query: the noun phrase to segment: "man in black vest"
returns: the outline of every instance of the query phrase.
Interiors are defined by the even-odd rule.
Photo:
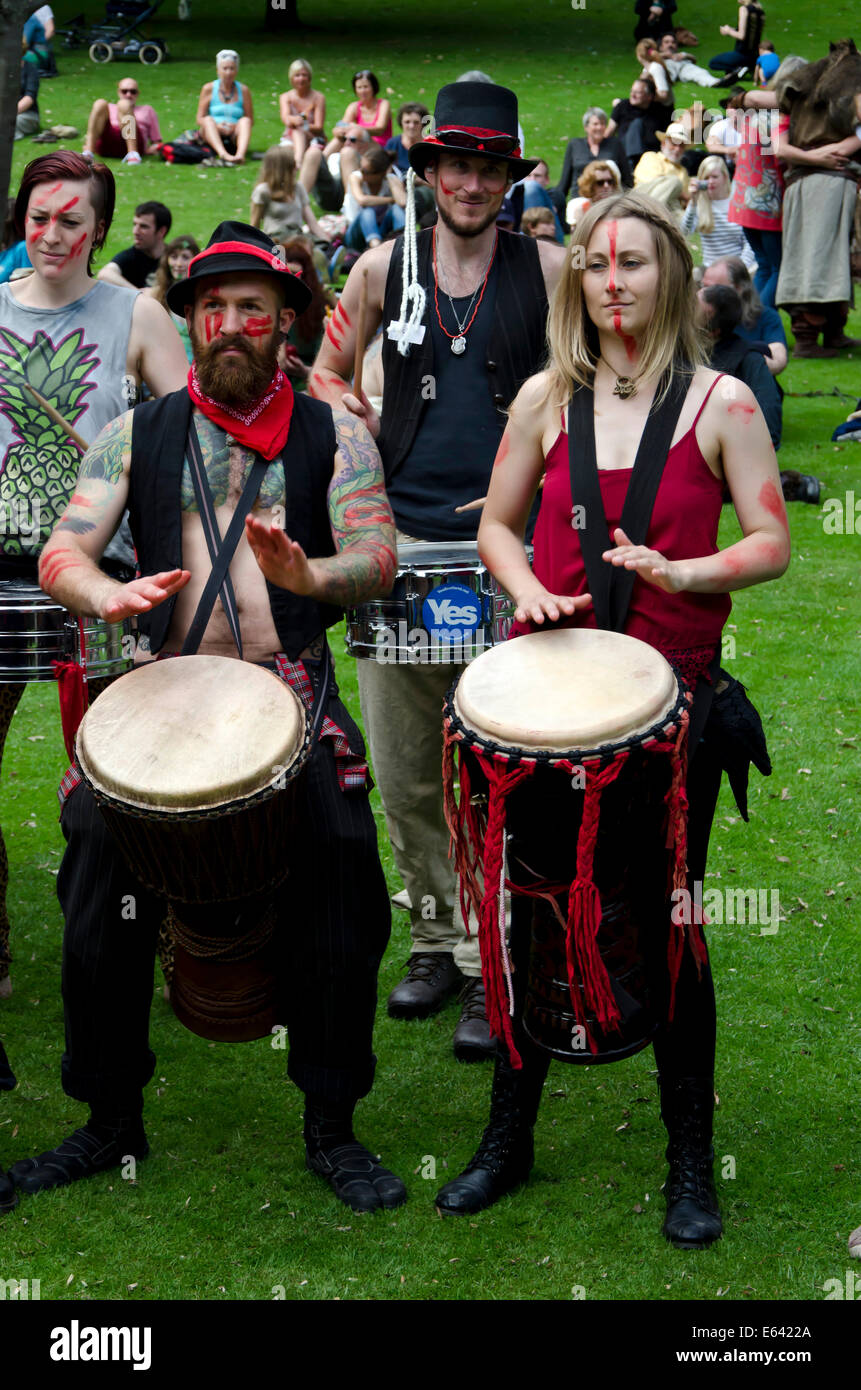
[[[496,221],[509,186],[529,174],[538,162],[520,158],[516,94],[495,84],[465,81],[441,88],[436,101],[433,133],[409,149],[410,168],[433,188],[438,212],[437,226],[414,235],[409,212],[404,237],[368,251],[353,268],[310,377],[311,393],[363,416],[378,442],[400,541],[474,541],[481,511],[461,508],[485,494],[506,421],[505,410],[525,378],[541,367],[548,299],[564,262],[564,248],[497,230]],[[460,1061],[479,1060],[495,1053],[486,1020],[477,935],[466,936],[448,850],[441,781],[441,708],[444,692],[462,668],[453,664],[385,665],[366,659],[357,665],[363,715],[396,861],[410,899],[412,947],[408,973],[388,999],[389,1014],[411,1019],[435,1013],[466,978],[454,1047]],[[366,342],[383,325],[384,396],[381,421],[367,401],[346,393],[356,351],[360,287],[367,274]]]
[[[323,698],[325,715],[310,758],[287,884],[278,890],[275,946],[282,964],[280,1003],[290,1042],[288,1074],[305,1095],[306,1161],[353,1210],[398,1206],[406,1190],[352,1135],[352,1110],[372,1086],[375,1062],[372,1046],[377,970],[389,936],[390,913],[370,805],[361,734],[336,695],[325,632],[346,605],[389,592],[395,567],[394,530],[377,451],[361,420],[294,393],[277,364],[278,341],[311,300],[303,281],[288,272],[269,237],[243,224],[224,222],[170,293],[170,309],[185,313],[196,355],[186,388],[125,414],[102,431],[83,460],[75,494],[43,553],[39,579],[69,608],[115,621],[137,614],[153,655],[177,654],[200,629],[199,652],[270,665],[312,705]],[[165,904],[131,875],[87,786],[73,768],[64,780],[65,800],[61,822],[68,844],[57,885],[65,916],[64,985],[67,1030],[62,1082],[68,1095],[91,1104],[91,1120],[56,1149],[13,1166],[11,1177],[27,1193],[68,1183],[148,1152],[142,1121],[143,1091],[155,1068],[147,1037],[155,943]],[[100,572],[96,562],[127,504],[142,577],[121,585]],[[212,567],[208,541],[220,552],[232,517],[249,509],[217,606],[201,597]],[[131,892],[137,907],[132,930],[120,920],[119,902]]]

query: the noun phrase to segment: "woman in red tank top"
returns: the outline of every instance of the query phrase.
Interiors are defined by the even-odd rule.
[[[789,561],[789,536],[776,459],[761,412],[748,387],[705,368],[690,254],[680,232],[657,201],[627,193],[594,206],[577,226],[548,320],[550,366],[524,384],[514,403],[498,452],[478,538],[480,557],[516,602],[516,632],[534,631],[546,623],[596,626],[579,539],[582,520],[573,509],[566,424],[571,396],[581,386],[593,393],[595,453],[607,531],[603,563],[635,571],[636,579],[623,631],[650,643],[675,663],[695,689],[688,781],[688,875],[701,881],[722,768],[712,740],[696,744],[707,705],[731,591],[780,576]],[[683,1248],[705,1247],[722,1233],[713,1181],[711,1135],[716,1027],[713,983],[707,965],[699,978],[688,951],[679,977],[674,1020],[660,1027],[653,1043],[661,1082],[662,1114],[669,1132],[666,1237]],[[476,1211],[527,1178],[531,1162],[531,1131],[547,1066],[534,1046],[518,1037],[522,1073],[498,1060],[490,1122],[477,1155],[459,1180],[445,1210]],[[641,436],[656,397],[665,395],[680,377],[687,390],[660,480],[645,545],[634,545],[619,524]],[[721,551],[716,541],[724,487],[728,488],[744,538]],[[543,473],[545,480],[530,569],[523,543],[526,522]],[[512,955],[521,930],[516,897],[512,905]]]

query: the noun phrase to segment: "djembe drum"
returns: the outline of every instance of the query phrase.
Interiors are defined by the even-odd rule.
[[[511,1018],[516,1007],[527,1037],[562,1060],[591,1063],[621,1059],[647,1045],[658,1023],[655,980],[669,981],[669,1010],[684,946],[684,925],[671,921],[671,890],[685,886],[686,822],[685,774],[689,695],[662,654],[638,640],[604,630],[562,629],[520,637],[482,655],[464,671],[446,701],[444,774],[447,810],[465,915],[471,905],[478,921],[490,1027],[517,1061]],[[516,921],[530,902],[527,979],[513,979],[505,937],[506,891],[514,895]],[[689,934],[699,960],[703,946],[695,926]],[[459,753],[460,800],[455,793],[455,751]]]
[[[290,838],[298,816],[301,776],[310,753],[310,724],[304,705],[291,688],[270,671],[240,660],[198,655],[153,662],[117,680],[85,715],[77,735],[77,763],[136,879],[170,902],[176,949],[171,1001],[179,1020],[192,1031],[209,1039],[239,1041],[266,1036],[277,1023],[274,889],[284,881],[290,870]]]

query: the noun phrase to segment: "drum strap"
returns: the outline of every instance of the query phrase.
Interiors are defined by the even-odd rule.
[[[577,531],[598,628],[618,632],[623,631],[631,598],[636,572],[608,564],[601,557],[610,544],[597,464],[594,423],[594,397],[591,388],[581,387],[573,394],[568,410],[568,442],[572,502],[584,507],[585,526]],[[669,390],[661,403],[650,411],[639,445],[621,516],[621,527],[635,545],[644,544],[667,456],[688,389],[688,380],[674,374]]]
[[[258,456],[253,464],[223,541],[217,521],[213,496],[206,473],[194,420],[192,415],[187,438],[187,458],[212,565],[211,571],[181,650],[181,655],[191,655],[197,652],[219,592],[240,659],[243,653],[237,606],[232,583],[228,570],[244,527],[246,516],[255,501],[270,461]]]

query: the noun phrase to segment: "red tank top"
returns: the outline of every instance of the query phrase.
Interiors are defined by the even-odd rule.
[[[668,452],[646,539],[646,544],[673,561],[715,554],[724,485],[710,470],[698,446],[694,430],[718,377],[710,388],[690,429]],[[645,641],[682,666],[686,674],[700,674],[718,643],[731,608],[730,594],[683,592],[671,595],[636,576],[624,630],[625,634]],[[577,529],[572,529],[572,508],[567,433],[562,429],[546,457],[546,475],[534,537],[533,572],[553,594],[578,596],[589,591]],[[608,531],[608,546],[614,546],[612,533],[620,521],[632,469],[599,470],[599,478]],[[590,608],[562,621],[559,626],[597,627],[594,610]],[[541,624],[514,624],[511,636],[541,630]]]

